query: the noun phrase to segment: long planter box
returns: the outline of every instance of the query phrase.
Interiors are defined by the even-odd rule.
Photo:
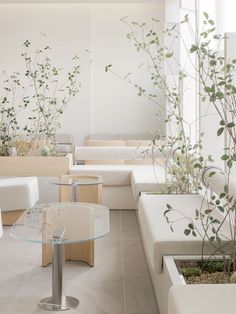
[[[168,310],[164,313],[171,314],[212,314],[220,314],[224,313],[231,314],[236,314],[236,285],[232,284],[197,284],[187,285],[179,273],[174,260],[196,260],[196,256],[164,256],[163,259],[164,266],[162,275],[165,279],[165,284],[159,287],[159,289],[163,289],[162,293],[165,294],[166,300],[168,297]],[[165,288],[170,287],[170,290]]]
[[[68,153],[68,155],[56,157],[31,156],[17,157],[0,157],[0,176],[58,176],[69,173],[69,170],[72,164],[72,155]]]

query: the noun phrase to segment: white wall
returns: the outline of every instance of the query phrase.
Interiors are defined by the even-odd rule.
[[[217,137],[217,132],[219,125],[220,120],[218,115],[216,111],[211,103],[204,102],[200,104],[201,126],[201,131],[204,132],[203,145],[203,151],[205,156],[211,154],[214,158],[214,164],[219,165],[223,170],[224,166],[224,162],[220,159],[224,152],[224,148],[226,145],[224,136]],[[200,24],[202,24],[203,18],[203,12],[207,12],[210,16],[216,23],[216,31],[222,34],[225,32],[230,31],[228,32],[236,31],[236,20],[234,15],[236,5],[235,0],[199,0],[200,8]],[[222,55],[224,55],[224,48],[222,44]],[[232,52],[232,49],[229,50]],[[229,54],[232,56],[232,53]]]
[[[159,108],[144,97],[137,97],[137,91],[130,85],[110,73],[105,73],[104,69],[106,64],[113,64],[112,69],[116,72],[123,76],[132,71],[132,79],[148,89],[150,89],[149,78],[140,70],[137,71],[138,65],[145,61],[143,53],[138,53],[131,43],[126,39],[126,34],[130,32],[130,28],[119,20],[121,17],[128,16],[130,21],[150,21],[153,16],[159,19],[163,20],[163,5],[159,4],[129,4],[125,5],[115,4],[108,5],[104,4],[100,4],[93,6],[92,15],[92,29],[93,77],[93,109],[92,133],[111,134],[138,134],[147,133],[149,129],[157,128],[155,115]],[[159,128],[163,130],[163,123]]]
[[[126,15],[136,20],[145,20],[154,16],[162,18],[163,7],[160,3],[148,4],[132,3],[134,4],[0,4],[0,39],[1,43],[0,56],[0,72],[4,69],[10,71],[22,71],[23,64],[20,58],[22,44],[27,38],[36,46],[41,32],[46,33],[48,42],[54,51],[53,58],[56,64],[66,69],[70,66],[70,58],[76,53],[81,53],[86,49],[90,49],[93,62],[91,66],[85,65],[82,72],[82,91],[73,99],[63,117],[61,132],[74,134],[75,144],[82,144],[83,140],[91,133],[118,134],[134,134],[147,133],[150,129],[157,128],[163,129],[163,125],[156,123],[155,114],[159,109],[143,98],[138,98],[135,90],[117,78],[113,77],[111,73],[105,73],[104,68],[108,63],[113,63],[117,71],[122,74],[135,70],[140,60],[138,54],[128,42],[126,38],[127,29],[119,19]],[[149,84],[144,77],[143,84]],[[138,80],[143,78],[139,76]]]

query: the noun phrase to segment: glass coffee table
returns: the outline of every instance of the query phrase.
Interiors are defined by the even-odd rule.
[[[72,188],[71,198],[72,202],[77,202],[79,201],[78,197],[78,193],[79,187],[85,186],[98,185],[102,184],[106,181],[101,178],[97,178],[90,176],[76,176],[70,175],[72,176],[65,176],[61,177],[58,181],[53,181],[52,184],[60,186],[68,186]]]
[[[109,209],[101,205],[89,203],[70,203],[53,203],[36,205],[29,210],[26,210],[13,226],[10,230],[10,235],[17,239],[42,244],[51,244],[53,250],[52,273],[52,296],[42,299],[38,304],[40,308],[51,310],[64,310],[77,307],[80,301],[73,297],[64,295],[63,284],[64,245],[68,243],[81,243],[96,239],[105,236],[109,231]]]

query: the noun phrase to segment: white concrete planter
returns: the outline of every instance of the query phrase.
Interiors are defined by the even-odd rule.
[[[168,306],[166,310],[165,314],[220,314],[224,313],[231,314],[236,314],[236,284],[197,284],[187,285],[182,277],[179,273],[174,260],[194,260],[199,259],[195,256],[164,256],[163,261],[164,262],[163,273],[161,276],[165,277],[166,284],[169,288],[168,290],[164,288],[163,293],[168,302]]]
[[[164,256],[163,259],[163,269],[161,273],[159,274],[156,273],[148,259],[148,255],[146,253],[146,256],[152,281],[157,301],[160,314],[167,314],[168,312],[168,297],[169,289],[174,285],[186,285],[183,278],[179,273],[175,264],[174,257],[172,256]]]

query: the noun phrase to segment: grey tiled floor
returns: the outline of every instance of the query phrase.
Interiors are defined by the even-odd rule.
[[[135,212],[131,211],[111,211],[111,231],[109,235],[96,241],[95,246],[95,266],[91,268],[84,264],[77,262],[67,262],[65,266],[65,279],[67,295],[71,295],[80,299],[80,303],[78,311],[70,310],[62,313],[73,314],[73,313],[90,314],[158,314],[158,311],[148,271],[138,228]],[[59,313],[59,312],[40,310],[37,306],[37,301],[51,294],[51,266],[44,268],[40,267],[41,251],[41,247],[37,244],[27,243],[11,238],[8,234],[9,227],[4,227],[4,235],[0,240],[0,314],[22,314]]]

